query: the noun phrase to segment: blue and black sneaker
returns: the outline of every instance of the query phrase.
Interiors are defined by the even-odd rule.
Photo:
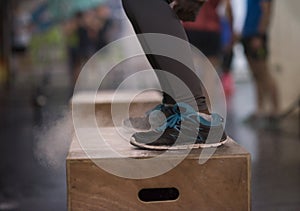
[[[154,128],[159,125],[164,121],[165,117],[172,115],[173,111],[173,105],[159,104],[150,110],[146,112],[144,116],[138,117],[130,117],[127,119],[123,120],[123,127],[129,130],[140,131],[138,132],[145,131],[149,131],[149,130]]]
[[[149,121],[152,125],[152,129],[146,132],[136,132],[131,138],[130,143],[138,148],[156,150],[163,150],[172,149],[170,150],[200,148],[217,147],[225,144],[228,138],[223,129],[223,118],[217,114],[212,114],[210,115],[198,113],[190,106],[184,103],[179,103],[173,106],[169,106],[167,115],[166,115],[158,110],[154,110],[164,116],[164,121],[159,121],[154,128],[151,122],[151,113],[149,116]]]

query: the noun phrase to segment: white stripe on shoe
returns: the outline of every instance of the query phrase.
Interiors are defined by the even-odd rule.
[[[172,146],[166,145],[149,145],[142,143],[136,142],[134,137],[131,137],[130,142],[132,145],[142,149],[157,150],[184,150],[189,149],[208,148],[214,148],[219,147],[225,144],[229,139],[228,135],[225,140],[219,142],[213,143],[194,144],[185,144],[179,145],[181,144],[175,145],[170,145]]]

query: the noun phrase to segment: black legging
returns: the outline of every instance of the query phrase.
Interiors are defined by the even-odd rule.
[[[185,31],[180,21],[166,0],[122,0],[123,7],[136,33],[136,34],[149,33],[156,33],[165,34],[180,38],[186,41],[188,41]],[[205,100],[202,90],[202,84],[201,82],[193,71],[183,64],[168,57],[150,54],[146,54],[147,58],[153,69],[162,70],[172,74],[176,76],[185,83],[194,97],[194,99],[188,99],[184,97],[189,96],[181,91],[183,90],[178,90],[178,84],[172,83],[172,80],[168,80],[168,77],[160,71],[156,73],[161,86],[163,90],[171,90],[173,98],[175,95],[175,100],[164,92],[163,95],[163,103],[172,104],[179,100],[188,103],[195,101],[197,105],[196,106],[199,111],[207,110],[207,106]],[[190,46],[187,44],[178,49],[178,46],[167,46],[176,52],[180,52],[185,61],[193,67],[192,55]],[[144,50],[149,48],[147,39],[139,39],[141,45]]]

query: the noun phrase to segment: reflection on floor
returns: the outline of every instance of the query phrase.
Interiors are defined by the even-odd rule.
[[[33,91],[26,86],[12,88],[6,93],[2,93],[0,97],[0,122],[1,126],[0,141],[0,210],[52,210],[67,210],[66,182],[64,162],[63,156],[58,156],[54,164],[45,162],[36,154],[38,143],[42,133],[47,130],[49,126],[63,115],[68,106],[68,99],[69,93],[68,88],[60,87],[52,87],[48,93],[45,106],[40,108],[32,102]],[[299,118],[289,118],[284,121],[281,129],[268,129],[244,124],[243,120],[253,109],[254,105],[253,88],[249,82],[237,84],[236,93],[231,102],[227,118],[227,131],[229,135],[247,149],[251,153],[252,159],[252,210],[300,210],[300,161]],[[65,155],[66,150],[56,152]]]
[[[251,83],[237,84],[236,93],[233,99],[231,110],[228,114],[227,131],[231,136],[251,153],[252,163],[252,210],[299,210],[300,206],[300,156],[299,152],[300,146],[300,116],[295,115],[282,120],[278,128],[271,127],[258,123],[251,125],[243,123],[243,120],[250,114],[253,109],[254,98]]]

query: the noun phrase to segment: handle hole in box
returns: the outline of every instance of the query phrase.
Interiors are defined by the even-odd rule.
[[[144,202],[157,202],[168,201],[172,201],[177,200],[179,196],[179,192],[177,188],[171,187],[173,188],[149,188],[141,189],[138,194],[139,199]]]

